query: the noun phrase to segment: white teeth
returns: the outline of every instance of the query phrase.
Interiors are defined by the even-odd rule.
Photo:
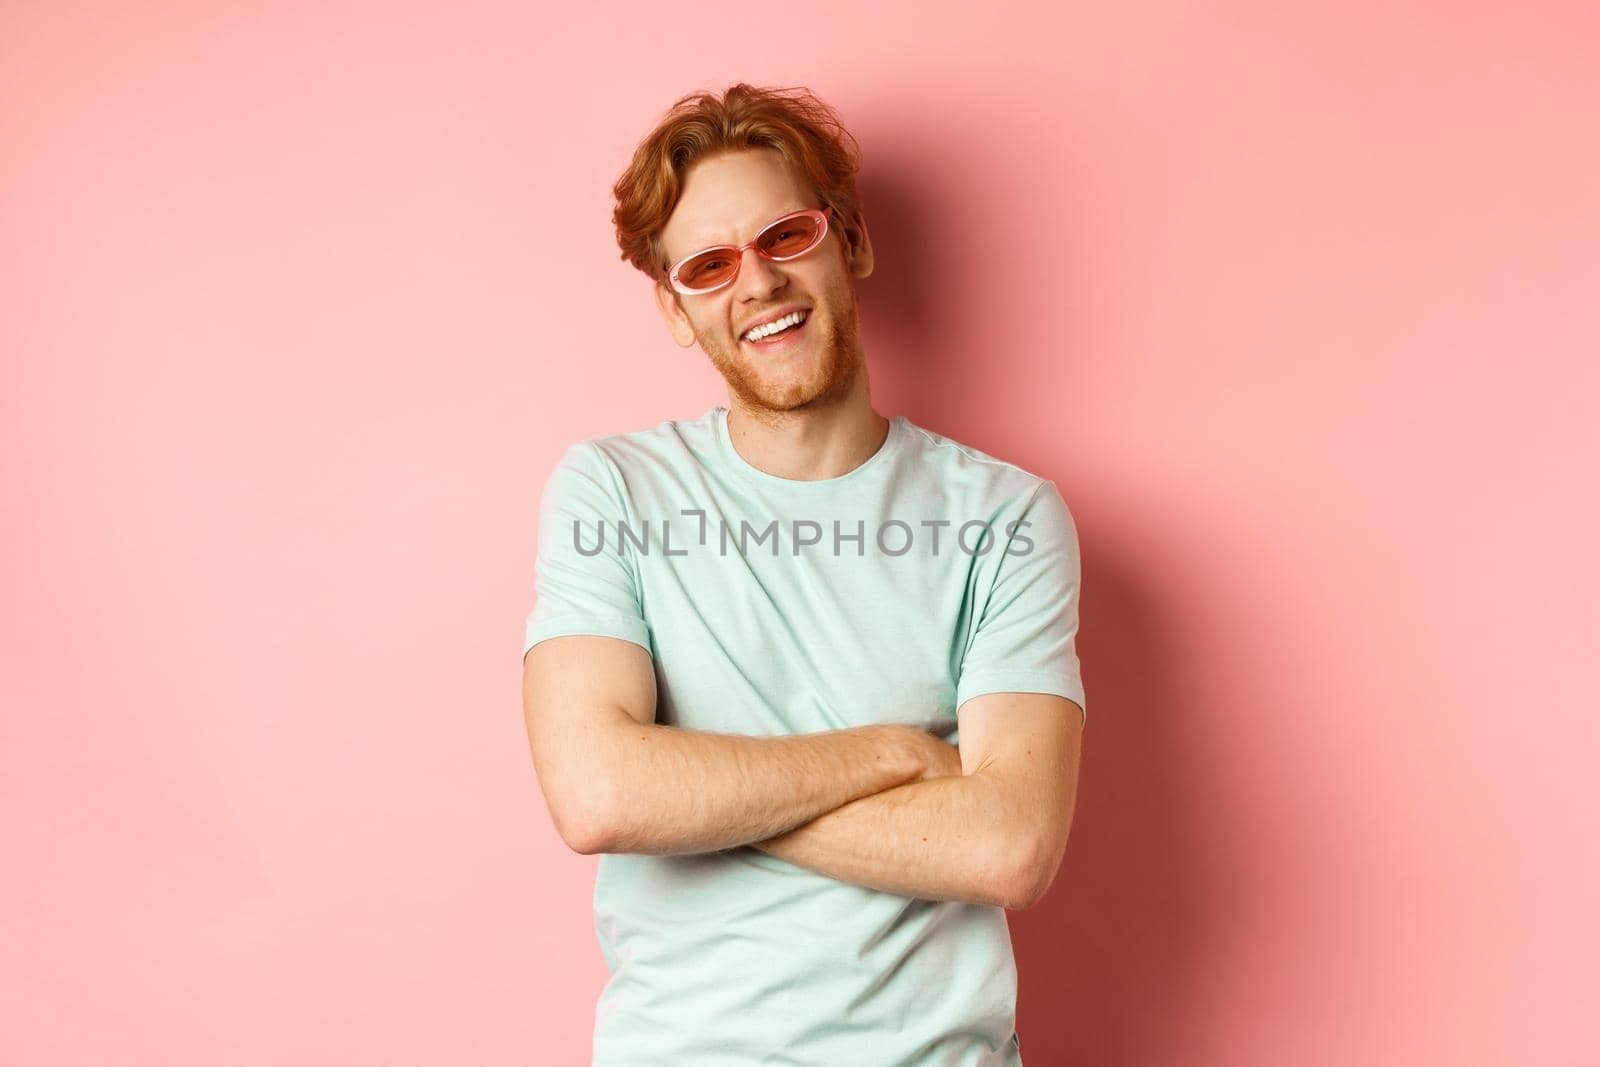
[[[750,341],[759,341],[782,330],[798,324],[804,320],[806,313],[802,311],[796,311],[770,323],[756,327],[746,333],[745,338]]]

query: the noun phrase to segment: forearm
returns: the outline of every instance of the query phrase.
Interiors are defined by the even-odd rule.
[[[980,772],[911,782],[854,801],[786,833],[755,845],[766,852],[844,882],[910,897],[960,901],[1006,907],[1025,907],[1033,900],[1038,862],[1031,822],[1040,818],[1000,776]]]
[[[599,770],[604,800],[589,852],[669,854],[707,852],[735,847],[777,836],[850,802],[916,778],[924,769],[901,726],[870,726],[808,734],[753,737],[688,730],[655,724],[620,724],[604,738]]]

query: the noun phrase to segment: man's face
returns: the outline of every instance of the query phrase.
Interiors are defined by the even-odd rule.
[[[834,213],[823,243],[798,258],[780,263],[763,259],[753,248],[745,251],[737,278],[721,289],[700,295],[681,295],[664,284],[657,287],[657,301],[679,345],[699,344],[728,383],[731,393],[753,411],[781,412],[826,405],[846,396],[862,368],[854,279],[871,273],[871,253],[863,225],[852,257],[842,220]],[[820,206],[804,182],[776,150],[758,149],[733,152],[700,161],[687,171],[681,198],[661,236],[669,263],[713,245],[743,245],[773,220],[792,212]],[[749,328],[793,308],[805,309],[805,323],[762,344],[743,337]]]

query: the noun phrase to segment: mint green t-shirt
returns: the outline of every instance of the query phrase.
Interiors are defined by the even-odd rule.
[[[549,477],[541,500],[535,605],[527,620],[524,651],[556,635],[602,635],[638,643],[654,657],[658,724],[759,737],[892,722],[914,724],[958,744],[957,709],[975,695],[1008,691],[1058,694],[1085,707],[1077,653],[1080,562],[1075,524],[1054,483],[896,416],[880,449],[850,473],[817,482],[777,478],[747,463],[730,443],[726,407],[716,406],[701,417],[572,444]],[[595,1008],[593,1067],[1019,1067],[1015,1025],[1016,972],[1005,912],[999,907],[905,897],[844,883],[748,847],[693,855],[602,854],[594,894],[595,929],[610,976]]]

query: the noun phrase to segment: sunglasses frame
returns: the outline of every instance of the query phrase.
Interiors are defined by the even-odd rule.
[[[744,250],[753,249],[763,258],[773,262],[787,262],[814,251],[827,236],[832,207],[826,206],[819,209],[804,209],[786,214],[762,227],[754,239],[741,246],[717,245],[698,250],[679,259],[669,270],[668,277],[671,287],[682,295],[701,295],[719,290],[733,283],[737,278],[742,267]],[[818,223],[818,233],[816,239],[804,249],[791,255],[783,256],[768,255],[759,246],[762,237],[774,227],[797,217],[813,217]],[[729,278],[713,286],[697,289],[689,287],[679,280],[679,271],[691,260],[714,251],[728,252],[736,267]]]

